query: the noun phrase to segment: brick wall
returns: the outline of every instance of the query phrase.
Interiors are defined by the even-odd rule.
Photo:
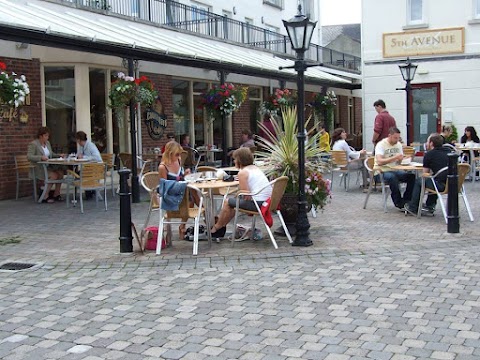
[[[232,114],[232,147],[239,147],[241,140],[241,135],[243,130],[247,129],[252,131],[250,123],[250,104],[248,98],[241,106],[237,111]]]
[[[146,73],[142,73],[141,75],[147,75],[152,81],[156,90],[158,91],[164,110],[167,120],[167,127],[162,138],[158,140],[155,140],[150,137],[144,122],[141,123],[142,141],[142,148],[152,148],[157,147],[161,148],[167,141],[166,134],[169,132],[174,132],[173,120],[172,87],[172,77],[170,76]],[[145,119],[145,113],[142,118]]]
[[[6,119],[0,118],[0,200],[15,198],[16,180],[16,175],[14,169],[14,156],[18,154],[26,155],[29,142],[33,141],[36,137],[37,130],[42,125],[41,118],[41,94],[40,71],[40,63],[38,59],[28,60],[23,60],[0,57],[0,61],[4,62],[7,66],[7,71],[25,75],[30,88],[30,105],[26,105],[20,108],[28,114],[28,123],[20,123],[18,118],[14,119],[10,122]],[[20,191],[20,196],[31,196],[33,189],[31,182],[22,181]]]

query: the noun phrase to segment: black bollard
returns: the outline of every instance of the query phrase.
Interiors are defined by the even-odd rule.
[[[458,170],[457,166],[458,162],[458,154],[454,153],[450,153],[448,156],[448,173],[447,177],[448,183],[447,213],[447,233],[459,233],[460,228],[459,221],[458,194]]]
[[[123,169],[118,171],[120,178],[120,190],[119,194],[120,198],[120,238],[119,236],[120,244],[120,253],[129,253],[133,252],[132,236],[131,221],[131,204],[130,193],[128,185],[128,179],[131,171],[128,169]]]

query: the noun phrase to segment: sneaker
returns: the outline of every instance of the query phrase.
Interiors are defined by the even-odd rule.
[[[409,206],[409,204],[405,204],[404,209],[405,213],[408,214],[415,216],[417,216],[417,213],[418,209],[415,209]]]
[[[422,211],[426,212],[431,213],[433,214],[435,211],[435,206],[429,206],[423,205],[422,207]]]

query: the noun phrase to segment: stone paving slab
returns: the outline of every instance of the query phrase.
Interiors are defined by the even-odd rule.
[[[115,267],[134,266],[140,262],[144,266],[182,266],[187,258],[190,266],[203,266],[203,262],[222,262],[228,267],[241,260],[286,256],[302,256],[310,254],[321,254],[325,256],[337,256],[341,254],[371,253],[386,251],[404,251],[446,246],[453,241],[465,242],[478,239],[480,232],[479,222],[469,222],[463,203],[460,199],[460,234],[449,234],[439,208],[436,216],[417,219],[399,212],[389,203],[389,210],[386,214],[382,210],[381,193],[372,193],[367,209],[362,209],[365,195],[358,189],[347,192],[335,187],[331,203],[314,218],[309,214],[313,246],[306,248],[291,247],[285,237],[278,240],[279,250],[274,250],[264,229],[264,240],[255,242],[247,241],[235,243],[233,249],[229,241],[224,240],[220,243],[213,243],[210,249],[206,241],[200,241],[198,257],[192,258],[192,242],[175,240],[173,247],[163,250],[162,255],[156,256],[153,251],[141,254],[135,241],[133,254],[119,254],[119,201],[109,196],[109,210],[105,212],[100,204],[96,209],[94,200],[86,202],[85,214],[81,214],[78,207],[67,209],[64,203],[46,204],[35,204],[28,198],[0,202],[0,240],[18,236],[20,243],[1,246],[0,260],[31,261],[52,266],[108,266]],[[132,221],[140,228],[146,216],[148,206],[144,192],[142,203],[132,204]],[[467,192],[474,216],[479,215],[480,202],[479,197],[480,185],[467,183]],[[150,224],[155,226],[157,219],[155,212]],[[279,226],[278,219],[274,218],[275,227]],[[242,221],[249,225],[249,218]]]
[[[381,194],[373,194],[367,210],[361,209],[365,194],[355,189],[349,193],[335,191],[331,204],[315,218],[310,217],[313,246],[306,248],[291,247],[285,239],[280,239],[278,251],[267,241],[237,243],[233,248],[226,240],[209,248],[201,241],[199,256],[191,256],[191,242],[177,241],[159,257],[152,253],[119,255],[119,203],[111,200],[107,213],[90,202],[83,216],[78,209],[66,209],[65,204],[37,205],[27,199],[0,202],[0,240],[18,238],[20,242],[0,246],[0,261],[12,260],[38,263],[37,268],[21,271],[0,271],[0,359],[341,359],[480,359],[480,353],[480,258],[479,225],[469,221],[461,204],[461,234],[448,234],[442,216],[417,218],[407,217],[390,207],[388,214],[382,211]],[[478,189],[467,183],[467,191],[475,217],[479,207]],[[133,204],[133,221],[140,224],[146,213],[147,203]]]

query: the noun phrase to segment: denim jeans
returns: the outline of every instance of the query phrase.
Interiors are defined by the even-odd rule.
[[[416,179],[411,199],[409,203],[409,208],[413,210],[417,210],[419,205],[421,207],[420,200],[421,190],[422,178]],[[428,207],[435,207],[437,200],[437,194],[431,194],[427,196],[426,205]],[[434,189],[433,180],[430,178],[426,178],[425,183],[425,187],[429,189]],[[443,191],[445,188],[445,184],[436,182],[437,188],[438,186],[439,191]]]
[[[415,182],[415,174],[402,171],[388,171],[383,173],[383,177],[385,181],[389,184],[391,192],[391,196],[392,200],[396,207],[402,208],[406,202],[409,202],[411,198]],[[400,191],[399,185],[402,181],[407,184],[407,186],[402,198]]]

